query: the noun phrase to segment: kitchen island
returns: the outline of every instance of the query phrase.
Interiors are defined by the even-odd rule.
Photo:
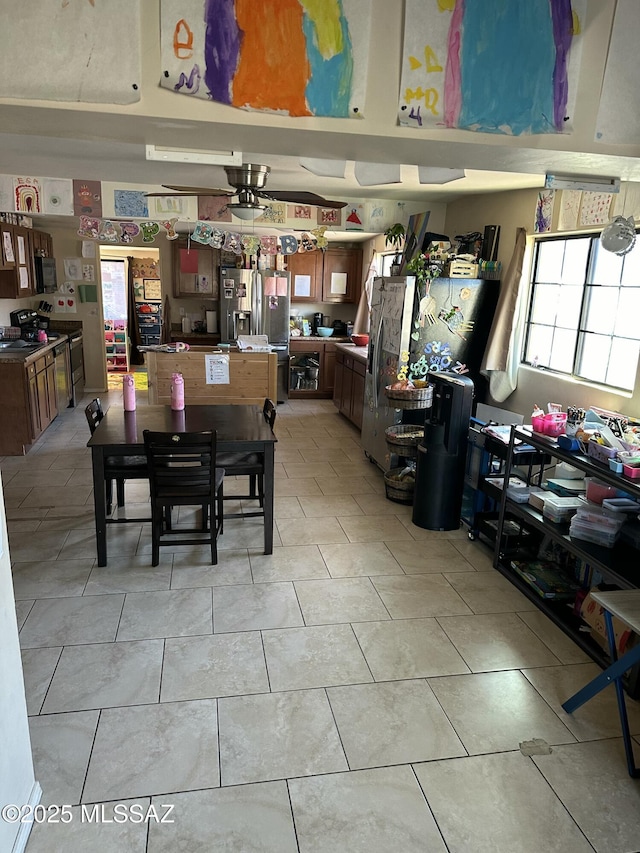
[[[273,352],[240,352],[237,348],[219,349],[195,346],[184,352],[147,351],[146,356],[149,390],[149,405],[170,404],[172,376],[176,372],[181,373],[184,379],[184,397],[186,405],[213,405],[220,404],[243,405],[263,405],[265,398],[277,399],[277,354]],[[207,382],[206,355],[229,356],[229,382]]]

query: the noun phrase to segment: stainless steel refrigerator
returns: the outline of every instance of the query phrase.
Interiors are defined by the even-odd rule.
[[[400,368],[405,364],[408,377],[428,380],[430,372],[449,373],[470,377],[474,383],[477,398],[482,399],[486,383],[479,371],[499,293],[499,281],[474,279],[434,279],[428,289],[417,292],[415,276],[376,278],[373,282],[369,348],[365,381],[365,394],[361,440],[366,455],[386,472],[392,466],[386,442],[385,428],[402,420],[403,411],[388,407],[384,387],[396,381]],[[410,411],[405,413],[413,424],[427,413]]]
[[[290,274],[284,271],[268,270],[251,270],[222,267],[220,275],[220,335],[222,343],[235,343],[239,335],[266,335],[278,358],[278,377],[277,402],[288,401],[289,379],[289,329],[290,307]]]

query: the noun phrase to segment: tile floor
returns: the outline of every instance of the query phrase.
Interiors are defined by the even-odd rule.
[[[356,431],[325,401],[297,401],[278,408],[275,550],[272,557],[261,554],[261,520],[227,522],[217,568],[207,565],[206,548],[181,547],[150,566],[149,530],[142,523],[109,528],[109,566],[95,567],[88,430],[82,409],[63,412],[28,457],[1,460],[36,773],[46,803],[73,805],[72,823],[34,826],[27,853],[207,851],[283,853],[388,853],[539,853],[543,851],[623,853],[640,850],[640,782],[627,777],[612,687],[570,717],[560,706],[598,667],[492,567],[487,548],[469,541],[464,530],[439,534],[412,526],[409,508],[386,501],[381,474],[364,459]],[[106,817],[120,801],[161,817],[168,803],[172,822],[90,822],[81,805],[104,804]],[[128,510],[145,514],[145,485],[127,485]],[[526,755],[519,744],[537,739],[544,743],[535,755]],[[634,702],[630,714],[633,732],[640,735],[640,707]],[[119,393],[109,392],[104,404],[121,405]],[[241,483],[227,482],[227,493],[241,493]]]

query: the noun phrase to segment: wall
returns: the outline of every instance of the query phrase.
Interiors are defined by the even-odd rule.
[[[637,374],[634,394],[614,393],[607,389],[552,373],[548,371],[521,365],[518,374],[518,386],[512,395],[498,405],[502,408],[517,412],[527,417],[531,414],[534,403],[544,406],[551,401],[584,408],[593,405],[618,411],[631,416],[640,417],[640,381]],[[498,256],[504,270],[509,264],[515,241],[516,228],[526,227],[531,243],[537,190],[528,189],[487,195],[474,195],[448,205],[444,233],[453,236],[474,231],[483,232],[485,224],[501,225],[500,243]],[[525,269],[522,286],[528,289],[531,269]],[[556,227],[557,205],[552,227]],[[581,229],[586,233],[594,233],[594,229]]]
[[[35,780],[32,758],[17,625],[8,546],[2,482],[0,477],[0,714],[0,807],[9,804],[36,804],[39,800],[40,789]],[[9,823],[0,819],[0,851],[11,851],[21,829],[21,825]]]

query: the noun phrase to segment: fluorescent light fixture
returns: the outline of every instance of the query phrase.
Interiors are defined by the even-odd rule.
[[[546,174],[544,188],[555,189],[578,190],[595,192],[616,193],[620,193],[620,179],[604,177],[560,175]]]
[[[173,149],[152,145],[145,146],[147,160],[171,162],[181,162],[205,165],[236,166],[242,165],[242,152],[234,151],[209,151],[193,149]]]
[[[266,209],[266,205],[261,205],[242,203],[231,203],[226,206],[231,211],[233,215],[243,220],[252,220],[258,217]]]

